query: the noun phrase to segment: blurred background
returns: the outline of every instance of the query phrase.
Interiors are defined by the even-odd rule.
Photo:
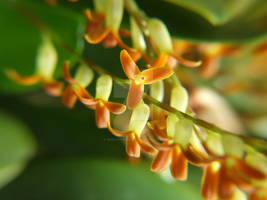
[[[41,42],[40,22],[52,30],[56,41],[55,45],[59,57],[55,77],[62,81],[61,67],[64,60],[75,61],[75,56],[67,50],[66,46],[121,78],[125,78],[120,63],[119,57],[120,47],[107,49],[99,45],[88,45],[82,37],[86,22],[82,12],[86,8],[92,8],[92,1],[82,0],[78,2],[39,0],[0,0],[0,200],[45,200],[49,199],[64,200],[110,199],[119,200],[165,199],[194,200],[202,199],[200,191],[202,170],[190,165],[188,181],[184,182],[174,181],[168,171],[158,174],[149,171],[151,158],[143,154],[141,159],[130,159],[126,156],[124,141],[111,135],[106,129],[99,129],[95,126],[94,113],[79,103],[72,109],[65,108],[59,98],[48,96],[43,90],[41,84],[30,86],[22,86],[8,79],[5,73],[5,69],[14,69],[24,75],[32,75],[35,71],[37,50]],[[171,34],[175,38],[174,42],[177,52],[187,58],[205,60],[199,69],[177,68],[177,75],[190,93],[190,105],[198,117],[213,123],[226,130],[267,139],[267,0],[231,0],[227,1],[217,0],[158,0],[154,1],[138,0],[138,4],[148,16],[161,18],[165,22]],[[114,85],[112,98],[124,103],[127,92],[120,89],[118,85]],[[125,14],[122,26],[129,29],[129,16]],[[94,94],[94,82],[89,89]]]

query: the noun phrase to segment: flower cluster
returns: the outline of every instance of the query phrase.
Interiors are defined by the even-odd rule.
[[[161,20],[147,17],[132,0],[94,0],[95,9],[84,11],[87,21],[86,30],[84,37],[89,44],[96,44],[102,42],[103,46],[109,48],[119,45],[122,49],[120,59],[123,71],[128,79],[124,83],[129,83],[129,87],[126,105],[108,101],[112,91],[113,78],[108,74],[100,74],[96,83],[96,94],[94,98],[86,89],[95,77],[91,68],[85,63],[81,63],[73,77],[69,71],[69,61],[64,61],[62,70],[64,79],[68,84],[63,88],[63,82],[58,82],[52,78],[57,62],[57,54],[51,41],[48,37],[44,37],[38,55],[36,72],[33,76],[25,77],[12,70],[7,71],[7,75],[15,81],[25,85],[29,85],[41,82],[48,93],[55,96],[61,96],[62,103],[69,108],[73,107],[78,100],[88,108],[95,110],[95,120],[98,128],[107,128],[114,135],[120,137],[126,137],[126,151],[129,156],[139,158],[142,152],[149,154],[153,157],[151,170],[155,172],[161,172],[169,167],[173,178],[180,180],[187,180],[188,163],[201,167],[204,171],[202,181],[202,194],[205,199],[210,200],[220,199],[225,200],[235,199],[241,200],[246,198],[243,192],[247,192],[250,200],[267,200],[267,159],[264,154],[256,150],[236,135],[218,133],[207,128],[194,123],[193,113],[188,105],[189,96],[187,91],[180,82],[173,68],[179,64],[190,67],[196,67],[201,65],[201,61],[194,61],[183,58],[180,54],[193,47],[188,44],[179,46],[171,37],[165,25]],[[210,76],[213,61],[219,59],[223,52],[234,52],[234,48],[228,48],[214,45],[202,47],[204,60],[201,73],[205,76]],[[127,107],[130,111],[130,121],[127,130],[116,130],[111,123],[110,113],[119,115],[124,112]],[[163,102],[177,112],[173,112],[160,106],[148,101],[148,105],[143,97],[145,85],[149,85],[149,95],[158,102]],[[131,28],[130,32],[120,27],[123,16],[124,8],[129,12]],[[132,37],[132,48],[121,40],[121,36]],[[147,64],[141,71],[136,62],[142,58]],[[176,113],[187,113],[181,116]]]

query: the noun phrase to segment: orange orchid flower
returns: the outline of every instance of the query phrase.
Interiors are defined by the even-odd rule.
[[[109,48],[116,47],[114,46],[118,45],[122,48],[127,50],[135,60],[139,59],[141,54],[137,50],[133,49],[128,46],[121,40],[120,35],[128,37],[131,34],[125,30],[120,28],[120,26],[123,14],[123,8],[124,4],[123,0],[101,0],[103,1],[96,0],[94,2],[96,11],[85,10],[84,14],[88,21],[87,27],[86,28],[86,32],[84,36],[87,42],[91,44],[96,44],[102,42],[103,46]]]
[[[133,108],[139,103],[142,98],[143,93],[145,84],[151,84],[157,81],[165,79],[169,77],[173,74],[173,70],[171,68],[167,67],[157,67],[148,69],[141,72],[140,71],[138,67],[126,50],[122,50],[120,56],[121,63],[124,71],[126,75],[131,81],[127,99],[127,105],[129,108]]]
[[[126,151],[129,156],[134,157],[140,157],[141,150],[149,154],[153,154],[155,153],[155,149],[145,142],[140,138],[143,130],[145,128],[149,115],[149,107],[143,103],[141,101],[133,110],[130,121],[129,126],[127,131],[120,131],[113,129],[108,123],[108,128],[111,133],[116,136],[122,137],[125,136],[126,138]]]
[[[222,136],[212,132],[209,132],[206,143],[204,146],[208,153],[212,158],[210,162],[204,163],[203,167],[204,171],[202,179],[202,194],[205,199],[210,200],[217,199],[218,196],[221,199],[230,199],[235,195],[237,187],[243,191],[248,192],[252,197],[248,199],[253,199],[256,191],[261,189],[258,184],[256,188],[253,184],[254,181],[262,181],[266,180],[266,174],[262,171],[256,168],[258,166],[266,165],[266,161],[262,160],[260,155],[250,150],[246,150],[246,155],[244,158],[244,145],[241,139],[235,136],[228,135]]]
[[[205,199],[210,200],[216,199],[218,197],[221,199],[229,199],[234,195],[236,187],[237,187],[244,191],[250,193],[252,193],[256,190],[252,184],[251,180],[263,180],[266,178],[265,174],[256,168],[252,167],[243,160],[239,158],[232,156],[226,156],[224,158],[210,162],[207,166],[204,167],[204,173],[202,179],[202,194]]]
[[[63,63],[63,67],[62,69],[64,78],[69,84],[65,89],[63,92],[62,97],[62,103],[69,108],[71,108],[75,105],[78,96],[82,96],[84,92],[86,87],[90,84],[93,79],[94,74],[93,73],[93,72],[87,65],[83,64],[79,66],[78,70],[77,70],[74,78],[72,78],[69,72],[69,63],[70,62],[66,61]],[[88,93],[88,98],[94,98],[90,96],[89,95]]]
[[[150,63],[152,67],[160,67],[164,66],[168,63],[171,64],[170,67],[174,67],[176,65],[176,61],[181,64],[188,67],[197,67],[201,65],[201,61],[194,61],[188,60],[174,53],[174,50],[171,37],[165,25],[162,21],[158,19],[153,18],[148,20],[147,25],[151,39],[159,53],[159,55],[156,59],[156,60],[152,62],[151,60],[146,57],[146,60]]]
[[[86,91],[84,87],[70,76],[68,69],[68,65],[66,63],[63,67],[63,73],[65,80],[67,80],[71,85],[72,83],[72,88],[70,89],[67,88],[65,91],[66,92],[66,96],[71,99],[73,95],[73,91],[75,94],[83,104],[87,106],[88,108],[95,109],[95,114],[96,124],[98,128],[106,128],[110,120],[110,112],[114,113],[115,114],[119,114],[123,113],[126,109],[126,106],[122,104],[118,103],[110,102],[108,100],[111,93],[112,87],[112,78],[108,75],[101,75],[98,79],[96,85],[96,97],[94,98]],[[71,104],[66,99],[66,104],[72,105],[72,100],[70,100]],[[68,93],[72,93],[71,95]]]
[[[49,38],[47,36],[43,36],[43,41],[40,47],[39,48],[37,56],[36,71],[34,75],[29,76],[25,76],[21,75],[16,71],[11,69],[7,70],[6,71],[7,76],[14,81],[20,84],[28,86],[29,85],[33,85],[38,83],[42,83],[44,88],[48,94],[49,94],[53,96],[60,96],[62,92],[63,83],[57,81],[53,79],[53,75],[57,64],[57,59],[58,59],[56,50],[53,45]]]

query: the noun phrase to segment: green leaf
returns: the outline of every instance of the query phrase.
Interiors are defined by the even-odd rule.
[[[165,22],[172,36],[175,36],[181,39],[205,42],[219,41],[220,42],[246,42],[250,40],[253,40],[267,36],[267,27],[265,23],[267,2],[263,0],[254,1],[255,3],[248,2],[249,6],[244,3],[244,8],[237,12],[233,11],[243,5],[240,1],[234,0],[225,1],[217,0],[213,1],[213,0],[170,0],[176,2],[175,4],[159,0],[152,3],[148,0],[138,0],[137,3],[145,12],[148,16],[159,18]],[[221,19],[213,20],[208,21],[206,15],[212,15],[210,14],[223,17]],[[202,11],[201,15],[199,15],[200,11],[196,12],[195,8]],[[206,18],[203,17],[204,14]],[[177,6],[182,5],[184,6]]]
[[[41,43],[41,37],[40,22],[57,35],[65,42],[65,44],[80,53],[83,47],[83,40],[82,36],[85,20],[81,13],[75,12],[65,7],[52,7],[43,1],[27,0],[19,0],[17,1],[0,1],[0,27],[1,31],[0,44],[1,42],[0,51],[0,91],[7,93],[15,93],[33,90],[35,88],[40,87],[40,84],[32,87],[26,86],[22,86],[8,79],[4,73],[4,69],[11,68],[16,70],[23,75],[32,75],[35,70],[35,61],[38,47]],[[61,76],[61,67],[64,60],[73,58],[70,54],[60,46],[57,43],[56,47],[59,58],[55,75],[57,77]]]
[[[238,15],[243,13],[246,11],[255,4],[259,2],[263,3],[264,5],[267,1],[257,0],[258,1],[245,0],[241,2],[238,0],[165,0],[165,1],[184,7],[193,11],[199,14],[204,17],[208,20],[213,24],[216,25],[223,24],[232,19]]]
[[[160,200],[164,199],[173,200],[181,199],[186,200],[198,200],[202,199],[199,191],[187,182],[179,182],[169,183],[164,181],[156,174],[149,171],[149,166],[141,164],[133,165],[123,161],[113,160],[108,159],[104,160],[76,159],[68,159],[39,163],[29,168],[22,176],[0,192],[0,198],[7,200],[15,199],[26,200],[62,200],[72,200],[76,199],[83,200],[92,199],[107,200],[105,199],[114,200],[148,200],[146,199]],[[192,177],[197,174],[191,174]]]
[[[34,155],[36,146],[35,142],[30,133],[27,127],[18,120],[12,117],[1,111],[0,112],[0,170],[0,188],[14,178],[22,170],[29,159]]]

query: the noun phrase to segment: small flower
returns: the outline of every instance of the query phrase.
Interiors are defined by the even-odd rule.
[[[43,41],[40,47],[39,48],[36,61],[36,71],[34,75],[30,76],[23,76],[19,74],[14,70],[7,70],[6,73],[9,78],[20,84],[25,85],[32,85],[36,84],[40,82],[44,85],[43,86],[47,93],[53,96],[60,96],[62,92],[63,83],[57,81],[53,79],[53,75],[56,67],[58,58],[56,50],[49,38],[47,36],[43,36]]]
[[[173,73],[172,69],[168,67],[156,67],[145,70],[141,72],[136,64],[126,50],[122,50],[120,56],[122,66],[124,71],[126,75],[131,81],[127,99],[127,105],[129,108],[133,108],[139,103],[142,98],[143,93],[145,84],[151,84],[160,80],[166,79],[166,78],[170,77]]]
[[[236,136],[228,135],[223,135],[221,138],[213,136],[212,135],[212,139],[209,139],[209,144],[207,145],[209,154],[211,154],[213,158],[213,161],[209,162],[203,166],[204,168],[204,172],[202,180],[202,194],[205,199],[212,200],[218,197],[222,199],[229,199],[234,197],[236,192],[236,187],[237,187],[246,192],[253,193],[256,189],[253,183],[256,181],[265,180],[266,176],[263,172],[255,167],[249,163],[249,159],[247,160],[243,160],[244,155],[245,151],[245,146],[241,139]],[[255,162],[261,166],[264,161],[257,161]],[[212,147],[211,141],[215,141]],[[251,153],[247,152],[247,157]],[[210,131],[209,135],[214,133]],[[220,150],[216,150],[218,146]]]
[[[75,76],[73,79],[69,73],[69,62],[67,61],[65,61],[63,65],[63,76],[64,78],[69,84],[65,89],[63,92],[62,97],[62,103],[69,108],[72,108],[75,104],[77,100],[77,93],[82,93],[82,91],[84,91],[86,87],[90,86],[89,85],[92,81],[94,76],[93,72],[87,65],[83,64],[81,64],[76,72]],[[81,94],[78,95],[79,96],[81,96]]]
[[[141,134],[145,127],[149,117],[149,107],[141,101],[133,110],[130,121],[129,126],[127,131],[118,131],[114,129],[108,123],[108,128],[110,132],[116,136],[122,137],[125,136],[126,138],[126,151],[129,156],[134,157],[140,157],[140,154],[141,150],[149,154],[153,154],[155,153],[155,149],[141,140]]]
[[[117,44],[122,48],[127,50],[136,61],[140,56],[139,52],[127,46],[121,39],[119,35],[128,36],[129,34],[122,29],[120,29],[120,25],[122,20],[124,3],[123,0],[104,0],[102,1],[98,0],[94,1],[96,11],[92,11],[86,10],[84,13],[88,21],[88,24],[86,28],[86,33],[84,36],[87,42],[92,44],[96,44],[101,42],[106,47],[110,48],[116,46]]]
[[[70,75],[68,69],[68,63],[65,62],[63,69],[63,73],[64,77],[71,85],[71,89],[66,89],[65,91],[66,95],[66,99],[72,98],[73,94],[70,95],[71,92],[74,92],[81,102],[89,108],[95,109],[95,114],[96,124],[98,128],[106,128],[110,120],[110,112],[115,114],[119,114],[123,113],[126,109],[125,105],[108,101],[110,95],[112,90],[112,78],[108,75],[101,75],[98,79],[96,85],[96,94],[95,99],[87,92],[83,86],[84,85],[88,84],[88,77],[83,77],[84,74],[79,74],[80,72],[82,73],[84,69],[80,69],[74,80]],[[69,103],[67,99],[65,102],[68,105],[72,105],[73,103],[71,99]]]
[[[151,38],[155,44],[158,50],[159,54],[159,55],[155,61],[150,64],[154,67],[160,67],[165,66],[169,59],[170,60],[174,59],[176,60],[180,63],[186,66],[191,67],[197,67],[201,65],[201,61],[193,61],[187,60],[178,55],[175,54],[173,48],[171,37],[165,25],[162,21],[158,19],[153,18],[148,20],[147,25],[149,32],[149,34]],[[175,63],[176,62],[168,62],[170,63],[174,63],[175,66]],[[170,66],[170,67],[174,67],[174,66]]]

